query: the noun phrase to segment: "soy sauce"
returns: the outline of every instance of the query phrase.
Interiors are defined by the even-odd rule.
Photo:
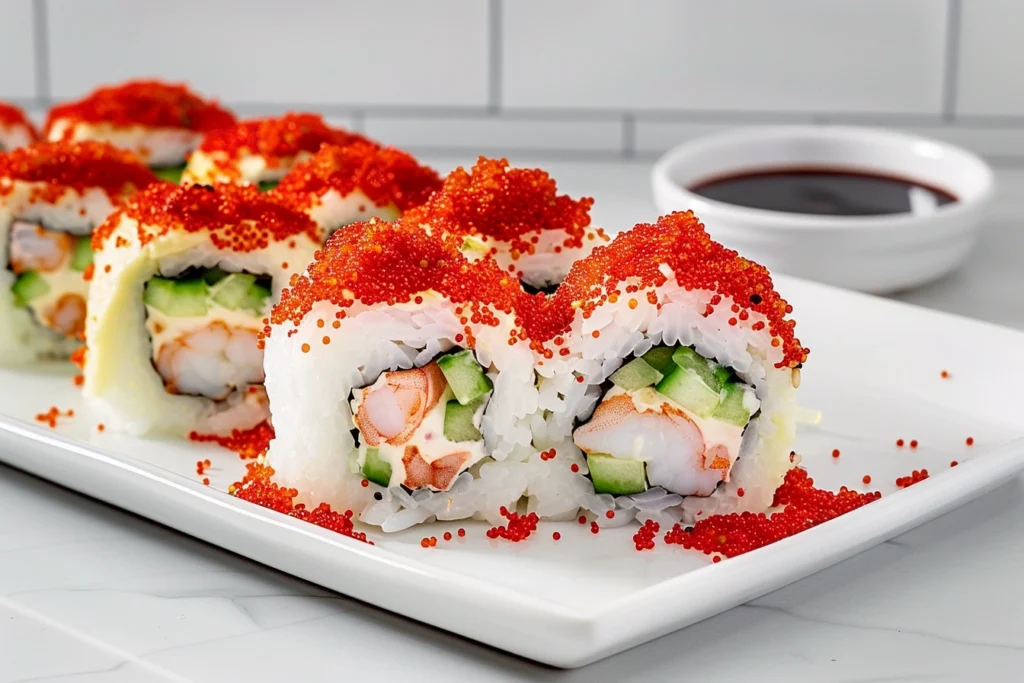
[[[944,190],[900,177],[829,168],[788,167],[750,171],[707,179],[689,187],[690,191],[709,199],[745,207],[775,211],[817,215],[864,216],[911,213],[920,214],[933,212],[939,207],[955,202],[956,198]]]

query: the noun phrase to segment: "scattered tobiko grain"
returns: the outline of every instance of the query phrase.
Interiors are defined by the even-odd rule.
[[[267,452],[270,442],[274,436],[274,429],[267,420],[247,430],[233,430],[229,436],[209,434],[203,434],[193,431],[189,434],[189,439],[196,442],[212,442],[237,453],[243,459],[253,459]]]
[[[896,446],[901,448],[903,447],[905,442],[902,438],[896,440]]]
[[[942,370],[940,374],[940,376],[944,379],[949,379],[950,377],[950,373],[946,370]]]
[[[644,523],[632,537],[636,551],[653,550],[655,546],[655,538],[660,529],[659,523],[653,520],[646,520]]]
[[[489,528],[486,534],[489,539],[503,538],[513,543],[522,541],[529,537],[532,532],[536,530],[539,518],[535,512],[522,516],[515,512],[510,512],[503,506],[500,510],[501,515],[508,520],[507,525],[501,525]]]
[[[926,479],[930,476],[926,468],[919,470],[915,470],[909,475],[897,478],[895,482],[896,486],[900,488],[906,488],[922,481]]]
[[[912,449],[916,449],[918,446],[918,441],[916,440],[911,440],[908,446]]]
[[[457,534],[460,538],[465,537],[466,533],[465,529],[463,528],[459,528],[457,532]]]
[[[965,442],[967,446],[971,446],[973,445],[975,441],[973,437],[967,437],[965,441]]]
[[[870,475],[864,475],[863,479],[862,477],[862,482],[865,484],[870,484],[872,479]]]
[[[552,537],[554,541],[557,541],[561,539],[561,535],[560,532],[555,531],[557,532],[553,532]]]
[[[596,521],[592,521],[590,525],[590,530],[592,534],[598,534],[600,530],[600,528]]]
[[[831,454],[833,458],[839,458],[840,456],[840,450],[838,449],[834,449]]]
[[[66,411],[62,411],[56,406],[52,406],[44,413],[35,414],[35,420],[48,425],[52,429],[57,427],[58,419],[62,417],[67,417],[69,418],[74,416],[74,410],[70,409]]]
[[[700,520],[690,529],[677,524],[665,535],[665,542],[710,554],[715,553],[728,557],[733,557],[770,544],[840,516],[880,498],[879,492],[859,493],[842,487],[838,493],[815,488],[805,469],[793,468],[787,474],[782,485],[776,491],[773,507],[785,506],[779,511],[771,514],[746,512],[710,516]]]
[[[954,460],[950,462],[950,468],[955,467],[959,464],[958,461]]]
[[[451,532],[446,531],[443,535],[443,539],[446,541],[450,541],[452,540],[452,536]]]

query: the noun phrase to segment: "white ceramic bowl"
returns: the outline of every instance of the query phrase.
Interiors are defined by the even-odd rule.
[[[831,126],[787,126],[742,129],[698,139],[669,151],[656,164],[651,174],[656,204],[662,213],[692,208],[715,239],[773,270],[843,287],[877,293],[896,291],[935,279],[958,267],[970,252],[994,193],[994,178],[990,167],[975,154],[942,142],[886,130]],[[875,216],[812,215],[747,208],[706,198],[687,190],[704,180],[730,174],[790,167],[819,167],[900,177],[945,190],[958,200],[921,214],[904,213]]]

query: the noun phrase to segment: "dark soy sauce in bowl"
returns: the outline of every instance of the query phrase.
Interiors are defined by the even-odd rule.
[[[799,167],[781,167],[727,174],[699,181],[688,188],[693,193],[719,202],[763,210],[818,215],[861,216],[932,213],[940,207],[957,201],[955,197],[946,191],[914,180],[888,175],[831,168]]]

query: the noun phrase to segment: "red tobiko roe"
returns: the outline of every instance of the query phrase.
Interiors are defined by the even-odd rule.
[[[565,230],[568,236],[563,246],[580,247],[590,221],[591,198],[573,199],[566,195],[558,195],[555,181],[544,170],[510,168],[507,159],[489,159],[481,156],[469,172],[460,166],[450,173],[441,190],[422,206],[406,214],[416,224],[428,225],[454,236],[473,234],[491,237],[509,243],[513,250],[532,252],[535,246],[521,237],[526,233],[547,229]]]
[[[441,187],[441,178],[433,169],[422,165],[409,153],[390,147],[382,147],[366,140],[352,142],[345,145],[324,144],[311,159],[295,165],[272,192],[277,199],[286,205],[301,210],[306,210],[315,205],[321,196],[333,189],[344,197],[359,189],[378,207],[394,204],[402,212],[421,204]]]
[[[88,141],[60,142],[37,142],[0,156],[0,178],[40,184],[33,192],[37,199],[54,202],[69,188],[81,193],[90,188],[98,188],[104,191],[113,203],[118,203],[127,194],[159,182],[159,178],[133,154],[104,142]],[[0,195],[13,191],[13,185],[0,183]]]
[[[293,157],[300,152],[314,153],[325,143],[345,145],[360,141],[368,143],[367,139],[360,135],[329,126],[319,114],[289,112],[280,117],[262,118],[243,121],[232,127],[213,131],[205,136],[199,148],[202,152],[222,152],[233,159],[250,154],[262,155],[272,167],[279,165],[281,159]]]
[[[204,100],[183,85],[153,80],[137,80],[117,85],[100,87],[80,100],[55,106],[49,111],[44,128],[44,137],[49,137],[54,123],[65,118],[76,122],[107,123],[117,126],[137,125],[184,129],[205,132],[235,125],[236,118],[231,112],[222,108],[214,101]],[[63,139],[70,139],[73,133],[70,127],[63,131]]]
[[[344,309],[357,303],[368,306],[380,303],[392,304],[408,302],[424,291],[433,290],[452,301],[465,306],[465,318],[486,325],[498,325],[496,312],[517,313],[524,294],[514,278],[504,273],[489,259],[470,263],[453,244],[425,231],[403,219],[393,222],[372,219],[367,222],[350,225],[334,234],[323,249],[317,251],[305,274],[294,277],[271,313],[271,324],[293,323],[297,326],[317,302],[326,301]],[[466,325],[466,347],[473,347],[471,328]]]
[[[259,457],[267,452],[270,442],[274,437],[274,428],[265,420],[254,427],[244,430],[233,429],[229,436],[210,434],[202,434],[195,431],[190,432],[189,439],[196,442],[212,442],[222,447],[235,452],[243,459],[250,459]]]
[[[123,215],[138,221],[138,238],[143,246],[160,236],[175,230],[190,232],[211,231],[210,242],[219,249],[230,249],[237,252],[249,252],[267,247],[271,241],[279,242],[305,233],[311,240],[320,241],[317,226],[308,216],[271,201],[254,186],[229,184],[180,186],[169,183],[157,183],[131,197],[119,211],[114,213],[93,232],[92,244],[94,251],[102,251]]]
[[[22,109],[8,103],[0,101],[0,126],[10,126],[21,125],[26,127],[29,131],[32,139],[38,138],[38,134],[35,128]]]
[[[544,332],[545,340],[567,331],[577,308],[586,315],[611,296],[620,296],[627,280],[638,290],[664,284],[668,279],[661,271],[662,266],[670,266],[679,285],[692,290],[708,290],[732,298],[740,312],[751,311],[763,314],[768,320],[769,333],[780,340],[784,356],[778,367],[797,367],[806,361],[809,350],[802,347],[794,334],[795,321],[785,318],[793,309],[774,289],[768,270],[712,240],[693,212],[677,212],[662,217],[654,224],[638,224],[632,230],[619,234],[609,245],[598,247],[586,258],[576,261],[555,295],[554,315],[549,311]]]

